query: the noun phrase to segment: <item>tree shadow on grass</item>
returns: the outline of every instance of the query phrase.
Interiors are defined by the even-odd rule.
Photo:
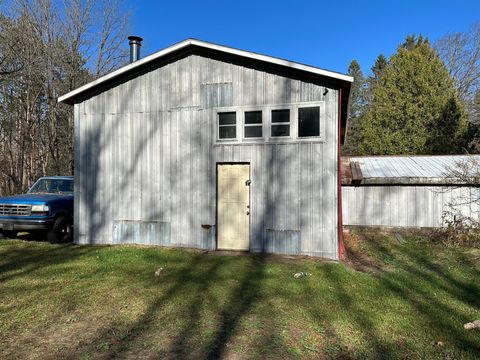
[[[459,349],[478,354],[480,350],[479,343],[467,335],[462,324],[473,319],[466,317],[468,312],[455,304],[462,304],[477,309],[480,305],[480,288],[473,282],[462,280],[445,266],[440,266],[433,261],[430,255],[417,251],[413,248],[406,248],[401,251],[408,256],[409,262],[400,259],[389,249],[379,243],[375,243],[376,251],[380,251],[397,260],[397,267],[399,271],[382,275],[379,279],[382,285],[398,296],[404,299],[416,309],[418,314],[428,326],[432,333],[443,334],[447,336],[445,340]],[[454,301],[444,301],[441,296],[437,296],[437,292],[442,293]]]
[[[330,325],[341,318],[340,325],[345,321],[361,338],[362,343],[356,348],[340,339],[333,329],[325,332],[326,342],[333,346],[334,353],[329,355],[347,358],[364,357],[366,353],[371,358],[399,358],[403,356],[418,356],[418,350],[427,357],[448,357],[452,354],[479,355],[480,343],[473,333],[465,332],[462,326],[464,322],[472,320],[473,312],[479,307],[480,289],[474,280],[479,268],[464,252],[460,251],[447,260],[456,264],[452,267],[447,264],[441,264],[434,254],[427,251],[420,251],[414,246],[388,246],[378,239],[368,240],[369,251],[353,251],[356,258],[359,252],[377,255],[365,264],[363,257],[360,262],[370,270],[364,276],[372,278],[367,283],[373,293],[378,292],[378,301],[370,307],[362,299],[363,294],[356,294],[356,288],[351,282],[355,277],[349,276],[349,272],[339,271],[335,265],[328,264],[322,267],[322,274],[326,279],[332,301],[340,306],[341,315],[335,315],[323,309],[325,301],[311,302],[307,308],[312,319],[319,324],[324,323]],[[413,309],[407,310],[408,318],[403,320],[398,324],[388,324],[382,318],[395,318],[402,315],[388,312],[397,310],[397,306]],[[320,296],[319,291],[306,281],[305,293],[311,296]],[[393,325],[397,334],[392,336],[384,331]],[[388,304],[393,298],[402,300],[393,307]],[[444,348],[434,345],[438,340],[446,344]],[[407,329],[404,335],[399,335],[403,328]],[[384,302],[384,306],[374,309]],[[379,255],[384,261],[377,259]],[[375,265],[372,269],[371,262]]]
[[[249,268],[245,270],[238,286],[231,292],[226,304],[220,311],[220,320],[213,337],[205,347],[205,358],[210,359],[221,359],[225,354],[229,341],[236,333],[240,321],[247,312],[252,308],[255,303],[261,301],[262,297],[261,288],[264,280],[265,258],[264,254],[252,255]]]
[[[390,262],[395,263],[395,271],[388,271],[381,273],[377,277],[381,287],[394,296],[401,299],[413,309],[419,329],[426,332],[431,344],[441,340],[458,353],[477,354],[480,350],[478,339],[474,338],[473,334],[465,332],[462,326],[464,322],[471,321],[472,309],[478,309],[480,302],[480,289],[474,281],[478,273],[478,264],[474,264],[461,252],[448,252],[449,259],[445,259],[441,265],[435,253],[416,244],[408,244],[389,246],[380,241],[373,241],[368,243],[375,253],[380,254]],[[442,353],[441,348],[431,350],[436,353]],[[448,264],[452,261],[457,263],[452,267]],[[421,331],[418,335],[425,336]]]
[[[394,358],[396,351],[391,344],[382,339],[380,332],[371,317],[371,309],[363,309],[361,305],[355,297],[354,291],[348,282],[348,278],[344,273],[334,269],[331,265],[324,268],[325,277],[333,290],[335,297],[336,303],[340,305],[341,311],[347,313],[349,319],[356,329],[362,332],[362,336],[369,342],[370,352],[374,358]],[[339,355],[346,356],[346,349],[343,344],[339,344],[340,351]]]
[[[265,263],[263,255],[248,255],[237,258],[198,254],[180,268],[171,272],[167,268],[160,278],[152,278],[151,284],[145,284],[154,288],[156,280],[171,284],[150,302],[145,312],[135,321],[127,325],[119,325],[116,330],[111,326],[77,349],[71,349],[71,356],[95,352],[99,343],[107,341],[111,344],[107,352],[101,357],[112,358],[128,357],[139,350],[134,348],[146,338],[158,336],[160,331],[166,337],[156,350],[158,357],[191,359],[198,358],[216,359],[224,357],[230,340],[238,333],[240,322],[252,307],[261,300],[261,292]],[[232,274],[228,267],[235,263],[246,264],[240,275]],[[174,305],[173,313],[166,309]]]
[[[94,250],[93,248],[77,247],[71,244],[66,244],[44,247],[39,247],[34,244],[31,247],[27,242],[21,246],[11,245],[1,249],[0,270],[0,282],[4,282],[18,277],[22,277],[35,271],[41,269],[54,265],[70,262]]]

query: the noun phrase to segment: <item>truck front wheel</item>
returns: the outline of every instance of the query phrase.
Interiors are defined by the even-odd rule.
[[[55,220],[53,227],[47,232],[47,241],[54,243],[61,243],[66,242],[71,240],[72,234],[72,222],[70,218],[62,216]]]

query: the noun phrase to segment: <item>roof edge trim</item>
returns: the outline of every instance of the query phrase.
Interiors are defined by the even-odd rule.
[[[352,83],[353,77],[343,74],[331,71],[278,58],[246,51],[202,41],[194,39],[187,39],[154,53],[142,59],[124,66],[110,73],[82,86],[59,97],[57,102],[64,102],[71,103],[71,99],[105,82],[109,81],[150,62],[174,52],[192,45],[204,48],[265,62],[287,67],[294,69],[308,72],[314,74]]]

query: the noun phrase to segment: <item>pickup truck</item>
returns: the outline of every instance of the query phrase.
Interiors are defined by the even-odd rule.
[[[15,238],[18,232],[24,232],[37,233],[42,235],[46,235],[48,241],[53,242],[65,242],[71,240],[72,236],[73,214],[73,197],[74,181],[72,176],[52,176],[50,177],[43,177],[36,181],[27,193],[19,195],[0,197],[0,232],[4,237]]]

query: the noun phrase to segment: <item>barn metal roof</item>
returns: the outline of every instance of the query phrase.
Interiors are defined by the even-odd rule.
[[[98,79],[59,97],[57,101],[72,104],[76,98],[96,89],[102,85],[116,80],[131,73],[135,70],[139,70],[158,60],[174,55],[181,51],[191,47],[201,48],[207,50],[219,52],[230,55],[261,62],[301,71],[347,83],[353,82],[353,77],[343,74],[287,60],[224,46],[211,43],[195,39],[187,39],[154,53],[142,59],[129,64]]]
[[[363,185],[398,184],[459,184],[459,180],[452,175],[452,170],[458,169],[458,164],[473,160],[480,165],[480,155],[449,155],[447,156],[378,156],[356,157],[346,157],[342,159],[343,175],[342,181],[344,185],[353,184]]]

